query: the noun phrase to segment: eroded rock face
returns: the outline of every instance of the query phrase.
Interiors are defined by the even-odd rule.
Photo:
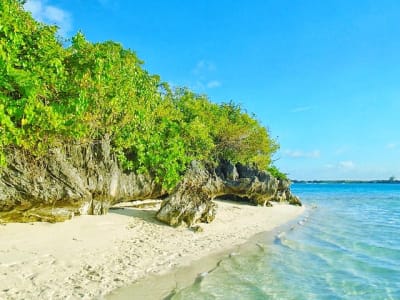
[[[109,141],[105,139],[95,144],[87,145],[71,145],[54,149],[41,159],[37,160],[20,150],[8,153],[8,166],[0,173],[0,222],[61,221],[69,218],[74,215],[89,214],[106,214],[110,206],[120,202],[161,197],[167,192],[148,175],[139,175],[132,172],[124,172],[118,165],[116,158],[112,155]],[[243,165],[223,161],[217,167],[205,166],[198,162],[192,162],[181,182],[163,202],[157,215],[158,219],[174,227],[183,223],[189,226],[199,222],[210,222],[215,218],[216,205],[212,200],[217,197],[225,195],[234,195],[257,205],[269,205],[271,201],[287,202],[301,206],[299,199],[290,193],[289,182],[276,179],[268,173]]]
[[[219,164],[217,168],[207,167],[197,162],[193,162],[185,175],[184,179],[163,203],[157,215],[158,219],[172,226],[177,226],[184,223],[190,226],[199,222],[211,222],[215,217],[216,209],[216,205],[212,200],[218,196],[229,195],[234,195],[248,200],[257,205],[270,205],[270,201],[285,202],[297,205],[301,205],[300,200],[290,192],[290,182],[276,179],[267,172],[239,164],[234,165],[228,161],[224,161]]]
[[[125,172],[119,168],[116,158],[110,152],[110,142],[105,139],[97,143],[85,146],[68,146],[51,150],[43,159],[37,160],[20,150],[8,153],[8,165],[0,174],[0,221],[59,221],[67,219],[73,215],[86,214],[102,214],[107,213],[109,207],[115,203],[137,199],[157,198],[165,193],[160,186],[149,176]]]
[[[183,223],[187,224],[189,226],[199,222],[204,222],[208,223],[214,220],[216,211],[216,204],[209,200],[210,198],[210,189],[214,189],[213,185],[216,182],[210,178],[210,173],[199,162],[193,162],[180,183],[166,200],[164,200],[158,213],[156,214],[158,219],[172,226],[177,226]]]
[[[273,201],[280,202],[286,202],[290,204],[295,205],[301,206],[302,204],[299,198],[291,193],[290,188],[290,182],[287,180],[279,180],[279,182],[278,189]]]

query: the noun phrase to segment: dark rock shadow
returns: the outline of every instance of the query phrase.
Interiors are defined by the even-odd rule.
[[[217,203],[220,202],[230,203],[231,204],[251,206],[256,206],[249,198],[245,197],[241,197],[234,195],[226,195],[215,198],[213,201]]]
[[[111,214],[116,214],[141,219],[147,222],[149,222],[157,225],[168,226],[170,226],[160,221],[156,218],[156,213],[158,212],[158,208],[147,209],[133,208],[114,208],[109,210],[110,215]]]

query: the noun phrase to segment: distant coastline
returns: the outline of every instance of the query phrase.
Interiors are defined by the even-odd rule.
[[[291,180],[292,183],[296,183],[317,184],[355,184],[353,183],[362,184],[400,184],[400,180]]]

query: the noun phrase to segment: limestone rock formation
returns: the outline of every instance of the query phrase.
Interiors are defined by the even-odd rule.
[[[138,175],[132,172],[125,172],[119,167],[116,159],[111,152],[110,142],[106,138],[98,143],[89,145],[69,145],[51,150],[48,154],[39,160],[32,157],[20,150],[16,150],[8,153],[8,166],[0,171],[0,221],[58,221],[67,219],[74,215],[85,214],[103,214],[107,212],[109,207],[115,203],[137,199],[158,198],[166,192],[148,175]]]
[[[301,206],[302,205],[300,199],[296,196],[291,193],[290,188],[290,181],[286,180],[279,180],[279,183],[277,192],[274,198],[274,201],[279,202],[286,202],[293,205],[297,205]]]
[[[170,225],[175,226],[185,223],[190,226],[198,222],[210,222],[214,220],[216,212],[216,204],[209,200],[210,198],[210,189],[214,189],[213,185],[215,181],[210,178],[210,173],[198,162],[194,161],[186,173],[183,179],[167,199],[162,204],[157,216],[158,219]]]
[[[290,193],[290,185],[289,181],[276,179],[267,172],[239,164],[234,165],[227,161],[222,161],[216,168],[204,166],[198,162],[193,162],[181,182],[171,194],[163,203],[157,215],[158,219],[172,226],[177,226],[184,223],[190,226],[199,222],[210,222],[215,218],[216,210],[216,205],[212,200],[217,197],[225,195],[231,195],[240,197],[248,200],[256,205],[270,205],[270,201],[285,202],[297,205],[301,205],[300,199]]]
[[[19,149],[8,153],[8,166],[0,171],[0,221],[15,221],[19,222],[42,221],[52,222],[65,220],[74,215],[87,214],[105,214],[112,205],[120,202],[163,197],[167,193],[151,176],[123,171],[112,153],[109,140],[105,138],[97,143],[88,145],[67,145],[52,150],[41,159],[36,159]],[[189,167],[182,180],[175,189],[163,202],[157,215],[158,219],[174,227],[183,223],[191,226],[199,222],[210,222],[215,218],[216,205],[212,200],[217,197],[225,195],[235,196],[247,200],[256,205],[269,205],[271,201],[284,201],[301,206],[299,199],[290,193],[289,182],[276,179],[268,173],[255,168],[223,161],[216,167],[210,165],[206,166],[194,160]]]

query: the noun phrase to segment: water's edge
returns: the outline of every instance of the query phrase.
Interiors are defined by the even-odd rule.
[[[261,232],[249,237],[245,243],[212,254],[191,262],[190,265],[177,267],[170,270],[163,274],[150,275],[143,278],[132,284],[115,290],[104,297],[109,300],[148,299],[170,299],[179,291],[201,280],[206,276],[217,269],[222,261],[228,260],[237,255],[248,255],[254,253],[268,251],[268,246],[275,242],[280,234],[289,230],[294,230],[299,223],[306,218],[310,209],[308,206],[304,206],[304,211],[298,216],[286,223],[278,226],[268,231]]]

